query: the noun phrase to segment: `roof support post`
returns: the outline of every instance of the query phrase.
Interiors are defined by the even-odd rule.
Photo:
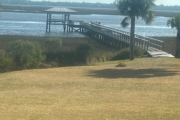
[[[47,12],[47,16],[46,25],[46,33],[48,29],[49,19],[48,21],[49,14]]]
[[[49,15],[49,33],[51,29],[51,12]]]

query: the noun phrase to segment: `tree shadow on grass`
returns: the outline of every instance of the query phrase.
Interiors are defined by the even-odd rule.
[[[89,76],[91,76],[101,78],[107,78],[111,79],[116,78],[147,78],[160,77],[173,76],[179,74],[178,71],[170,71],[163,69],[136,69],[138,70],[132,69],[102,69],[104,70],[100,70],[90,71]]]

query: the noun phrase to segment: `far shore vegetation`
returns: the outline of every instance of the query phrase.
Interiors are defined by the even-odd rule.
[[[31,13],[45,13],[45,9],[46,10],[53,7],[54,6],[34,6],[18,5],[11,5],[5,4],[7,5],[2,5],[2,12],[14,12]],[[79,15],[88,14],[94,14],[111,15],[120,15],[119,11],[116,8],[116,7],[113,9],[106,8],[100,9],[96,7],[97,8],[90,8],[86,7],[88,8],[80,7],[66,7],[76,11],[78,12],[73,14],[77,14]],[[164,11],[166,10],[155,9],[154,11],[153,9],[155,16],[156,16],[173,17],[179,14],[177,11],[171,11],[173,10],[167,11],[168,10]]]

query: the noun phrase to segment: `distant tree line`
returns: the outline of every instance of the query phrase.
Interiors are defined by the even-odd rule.
[[[1,0],[1,3],[4,4],[13,4],[28,5],[37,5],[42,6],[40,5],[45,6],[56,6],[71,7],[79,7],[94,8],[109,8],[116,9],[116,7],[114,3],[113,2],[110,4],[100,3],[96,3],[80,2],[57,2],[43,1],[39,1],[23,0]],[[153,7],[153,10],[162,11],[180,11],[180,6],[167,6],[161,5],[157,5]]]
[[[2,4],[28,4],[30,1],[31,0],[1,0]]]
[[[115,5],[113,3],[111,4],[95,3],[91,3],[83,2],[79,3],[81,2],[57,2],[43,1],[39,1],[23,0],[1,0],[2,2],[2,4],[13,4],[28,5],[37,5],[42,6],[40,5],[47,6],[56,6],[71,7],[82,7],[97,8],[115,8]]]
[[[156,6],[152,9],[154,10],[161,11],[175,11],[180,12],[180,6],[175,5],[177,6],[170,6],[158,5],[160,6]]]

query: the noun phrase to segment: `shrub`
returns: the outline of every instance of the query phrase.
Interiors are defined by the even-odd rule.
[[[86,44],[82,44],[78,46],[76,50],[76,61],[79,63],[84,64],[88,64],[90,62],[91,56],[93,53],[93,51],[89,45]]]
[[[4,72],[7,71],[12,70],[14,65],[13,58],[12,58],[8,56],[0,56],[0,72]]]
[[[129,59],[130,48],[129,50],[129,48],[125,48],[116,53],[116,55],[111,59],[116,60],[125,59]]]
[[[143,56],[146,51],[143,49],[139,47],[135,47],[134,49],[134,53],[135,57],[138,57]]]
[[[82,44],[78,46],[75,50],[76,51],[48,51],[44,53],[46,56],[46,60],[48,63],[53,62],[57,62],[59,66],[66,66],[73,65],[84,64],[88,64],[91,60],[92,50],[90,46],[86,44]]]
[[[11,42],[10,44],[7,51],[8,53],[13,59],[17,69],[33,68],[37,68],[39,64],[44,58],[42,55],[42,52],[39,44],[35,42],[25,41],[21,40],[17,40],[19,41]]]
[[[61,56],[62,52],[60,52],[60,49],[62,45],[62,39],[60,38],[52,38],[48,40],[47,40],[45,44],[45,48],[46,46],[45,51],[44,53],[46,57],[46,61],[49,62],[58,62],[59,60],[57,59],[61,58],[58,56]]]
[[[75,60],[76,62],[75,57],[75,52],[73,51],[61,51],[63,52],[59,52],[58,57],[58,62],[59,66],[66,66],[75,65]]]
[[[121,50],[116,53],[115,56],[111,59],[114,60],[127,59],[129,59],[130,51],[130,49],[129,48],[125,48]],[[136,57],[143,56],[143,55],[145,51],[146,50],[141,49],[143,48],[135,47],[134,50],[134,56]]]

